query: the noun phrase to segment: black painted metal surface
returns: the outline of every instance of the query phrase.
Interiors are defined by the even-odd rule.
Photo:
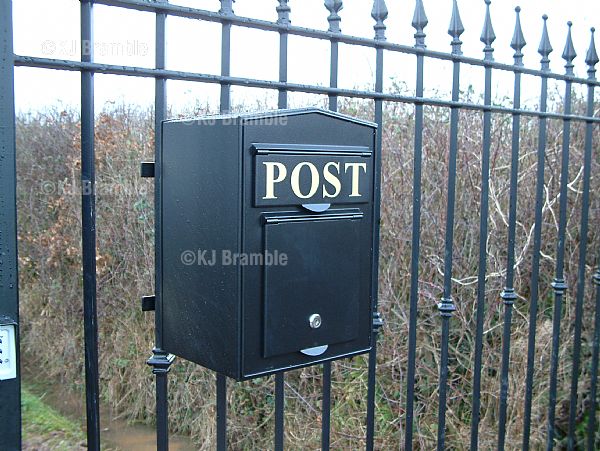
[[[163,124],[163,144],[161,164],[156,171],[160,173],[162,241],[162,277],[161,286],[163,338],[163,349],[238,380],[363,352],[370,350],[374,284],[371,270],[375,262],[373,250],[375,186],[374,144],[376,126],[318,110],[286,110],[272,115],[250,116],[230,115],[186,121],[168,121]],[[330,346],[323,354],[308,356],[302,351],[324,345]],[[307,319],[313,314],[320,314],[321,324],[314,328]],[[316,202],[313,191],[324,197]]]
[[[451,109],[450,118],[450,143],[448,165],[447,198],[445,236],[444,269],[443,294],[438,306],[441,319],[441,343],[440,362],[437,449],[441,451],[445,449],[446,437],[446,421],[448,372],[450,320],[456,308],[452,296],[452,279],[455,203],[458,143],[459,109],[455,107]],[[453,39],[451,43],[453,55],[462,55],[460,36],[464,33],[464,29],[456,0],[454,0],[451,20],[448,32]],[[453,64],[452,95],[452,101],[458,101],[460,93],[460,63],[457,59]]]
[[[580,369],[583,310],[586,276],[586,264],[588,241],[590,198],[590,182],[592,166],[593,124],[587,122],[585,132],[585,143],[583,177],[583,187],[580,232],[580,251],[577,283],[576,314],[573,341],[573,362],[571,380],[568,439],[567,443],[568,449],[572,450],[575,446],[575,434],[577,410],[579,374]],[[585,61],[588,67],[588,79],[595,80],[596,71],[595,66],[600,60],[596,51],[594,35],[595,29],[591,28],[592,35],[590,46],[587,53]],[[594,97],[595,89],[593,85],[588,85],[587,102],[587,115],[594,116]],[[592,404],[595,404],[595,394],[591,394]],[[595,416],[595,410],[591,410],[590,419]],[[591,373],[596,374],[597,369]]]
[[[155,288],[154,301],[152,306],[155,313],[155,344],[147,364],[152,367],[152,371],[155,376],[156,417],[157,449],[161,451],[168,449],[168,373],[175,356],[163,351],[162,316],[162,297],[161,276],[162,272],[160,246],[162,239],[161,218],[156,214],[155,219]],[[167,117],[166,78],[156,77],[155,82],[155,107],[154,111],[155,137],[155,160],[153,165],[142,165],[142,176],[150,176],[155,178],[155,210],[159,212],[162,205],[162,199],[159,187],[160,183],[160,173],[157,173],[156,168],[161,162],[162,123]],[[166,62],[166,45],[165,41],[166,27],[166,14],[158,13],[155,19],[155,43],[156,47],[155,62],[155,69],[164,69]],[[160,3],[167,3],[167,0],[155,0]]]
[[[17,233],[16,188],[16,165],[14,99],[13,37],[12,18],[12,3],[8,1],[0,2],[0,325],[8,325],[15,328],[15,348],[16,352],[14,364],[17,368],[16,377],[0,381],[0,447],[10,451],[21,449],[21,436],[19,346],[19,315],[18,282]]]
[[[484,111],[483,124],[483,145],[481,163],[481,184],[478,269],[477,284],[477,301],[476,324],[475,351],[472,402],[471,451],[478,449],[478,437],[480,413],[481,377],[483,341],[483,326],[486,302],[487,249],[488,237],[489,198],[490,180],[491,123],[492,114],[488,111]],[[484,46],[484,60],[488,63],[493,61],[493,50],[492,45],[496,38],[491,21],[490,2],[486,0],[486,11],[483,30],[480,39]],[[485,68],[484,91],[484,105],[488,107],[492,104],[492,68],[487,64]]]
[[[564,276],[565,237],[567,221],[567,212],[570,145],[571,121],[566,118],[563,122],[563,142],[561,158],[561,166],[559,212],[559,223],[557,241],[555,276],[552,282],[552,287],[554,291],[554,298],[551,360],[549,394],[547,450],[554,449],[555,426],[555,415],[557,392],[557,377],[559,362],[560,328],[564,298],[568,287]],[[569,29],[566,44],[562,55],[566,63],[566,75],[573,75],[573,60],[576,56],[571,37],[571,22],[568,22]],[[570,114],[572,107],[572,82],[567,79],[565,88],[564,105],[564,114]]]
[[[417,326],[419,291],[419,264],[421,237],[422,162],[423,158],[423,141],[424,107],[419,102],[415,107],[415,129],[413,167],[412,229],[410,294],[409,303],[409,325],[408,346],[407,379],[406,421],[405,434],[405,449],[411,449],[413,440],[416,364]],[[423,1],[417,0],[412,25],[416,29],[415,38],[415,48],[425,50],[425,34],[424,30],[428,23]],[[416,97],[424,97],[424,56],[420,52],[417,56]]]
[[[535,217],[532,260],[531,289],[529,298],[530,306],[526,380],[525,385],[526,389],[524,405],[523,436],[523,450],[527,451],[529,447],[532,411],[533,391],[533,381],[535,366],[535,350],[539,294],[539,285],[542,231],[542,224],[544,200],[544,178],[547,132],[547,120],[546,116],[541,116],[539,123],[536,178]],[[547,74],[550,70],[549,65],[550,61],[549,56],[553,50],[549,39],[547,27],[547,16],[543,16],[544,23],[541,41],[537,52],[542,56],[541,62],[542,70]],[[546,112],[548,99],[548,76],[541,76],[540,112]]]
[[[374,449],[375,432],[376,376],[377,342],[378,333],[381,326],[380,319],[377,312],[378,292],[377,288],[379,249],[379,226],[373,229],[372,245],[375,263],[372,267],[372,280],[376,282],[372,285],[372,294],[371,338],[372,346],[369,355],[367,389],[366,445],[366,449],[370,451]],[[373,213],[377,225],[380,221],[380,209],[381,161],[383,130],[383,103],[382,99],[375,99],[374,114],[377,127],[374,160],[375,172]],[[384,22],[389,14],[384,0],[374,0],[371,16],[376,22],[374,26],[375,35],[374,39],[378,42],[386,41],[385,31],[386,27]],[[384,49],[378,45],[376,52],[375,92],[383,92]]]
[[[81,71],[81,141],[82,231],[83,295],[86,400],[87,438],[88,448],[94,451],[100,451],[99,380],[98,355],[98,328],[96,288],[96,220],[95,157],[94,130],[95,125],[94,106],[94,73],[90,71]],[[81,41],[91,44],[81,46],[81,58],[83,62],[93,62],[93,56],[93,19],[92,15],[93,5],[91,0],[83,0],[81,4]]]
[[[285,399],[285,375],[282,371],[275,374],[275,422],[274,445],[275,451],[283,451],[284,447],[284,421]],[[279,62],[279,81],[284,83],[287,82],[288,64],[288,34],[284,31],[280,31]],[[283,25],[287,25],[291,24],[290,17],[291,8],[288,4],[288,0],[278,0],[279,4],[276,8],[278,15],[277,23]],[[278,97],[278,109],[286,109],[288,105],[288,95],[286,89],[280,89]],[[325,390],[324,392],[324,400],[325,398]]]
[[[505,287],[500,296],[504,305],[504,322],[502,344],[502,355],[500,387],[499,429],[498,438],[498,449],[504,450],[505,446],[509,385],[510,347],[513,306],[518,297],[514,287],[516,231],[518,192],[519,157],[520,145],[520,122],[522,117],[518,114],[514,114],[512,120],[512,133],[509,212],[509,217]],[[526,44],[520,22],[520,8],[516,7],[516,15],[517,13],[515,32],[510,46],[515,50],[514,58],[516,67],[515,71],[513,101],[515,108],[519,110],[521,101],[521,74],[518,68],[523,66],[522,60],[523,56],[522,49]]]

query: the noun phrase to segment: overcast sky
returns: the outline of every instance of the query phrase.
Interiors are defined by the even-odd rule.
[[[538,46],[542,29],[542,14],[547,13],[551,42],[555,50],[551,57],[553,71],[564,73],[564,61],[560,58],[565,44],[568,19],[573,21],[573,38],[578,54],[575,71],[578,76],[586,77],[585,55],[590,41],[590,26],[600,26],[600,0],[494,0],[492,4],[492,20],[497,37],[494,56],[497,61],[511,63],[513,52],[510,46],[515,20],[514,6],[521,5],[523,30],[528,44],[524,49],[526,67],[539,68]],[[15,54],[79,60],[79,0],[13,0]],[[94,9],[95,61],[106,63],[150,67],[154,64],[154,14],[96,5]],[[172,17],[167,20],[167,65],[168,69],[220,74],[220,24]],[[49,105],[79,106],[79,74],[30,68],[17,68],[15,76],[17,108],[22,111],[42,108]],[[232,36],[232,75],[269,80],[278,78],[278,33],[233,27]],[[327,41],[291,36],[289,40],[289,82],[329,85],[329,45]],[[153,80],[120,76],[96,75],[96,103],[98,111],[108,102],[147,106],[153,102]],[[374,50],[345,45],[340,45],[340,88],[372,88],[375,58]],[[168,81],[169,103],[176,111],[197,104],[218,108],[219,86],[189,82]],[[452,0],[424,0],[429,23],[426,29],[428,49],[450,51],[450,38],[447,33]],[[464,55],[482,57],[483,44],[479,41],[485,12],[484,0],[458,0],[466,32],[462,35]],[[414,45],[414,30],[411,26],[415,0],[388,0],[387,38],[391,42]],[[341,25],[343,33],[372,38],[371,0],[344,0]],[[327,13],[322,0],[290,0],[292,25],[327,29]],[[385,61],[386,89],[393,78],[406,83],[409,95],[414,91],[415,56],[386,52]],[[426,95],[444,95],[451,86],[451,63],[428,60],[426,64]],[[237,0],[233,7],[237,15],[275,21],[277,0]],[[233,87],[233,103],[250,102],[256,97],[274,109],[277,105],[276,92]],[[512,75],[494,71],[495,97],[511,95]],[[461,88],[466,90],[470,84],[477,90],[482,86],[483,70],[463,70]],[[219,0],[178,0],[170,2],[218,12]],[[538,96],[539,80],[525,76],[525,99],[534,102]],[[296,93],[291,98],[291,105],[309,104],[316,98]]]

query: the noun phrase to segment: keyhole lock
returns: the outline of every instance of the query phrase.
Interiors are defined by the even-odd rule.
[[[318,329],[322,324],[322,320],[320,315],[318,314],[311,314],[309,318],[309,323],[310,327],[314,329]]]

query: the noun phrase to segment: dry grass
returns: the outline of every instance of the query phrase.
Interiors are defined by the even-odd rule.
[[[98,116],[96,127],[98,174],[98,299],[102,398],[129,419],[149,423],[153,422],[154,397],[151,371],[144,365],[153,344],[152,315],[140,312],[139,298],[153,290],[153,203],[151,182],[139,179],[139,162],[153,157],[153,137],[151,112],[117,107]],[[79,125],[76,113],[52,111],[18,118],[19,220],[24,353],[26,365],[79,391],[83,386],[82,315],[80,264],[80,200],[76,189],[50,191],[64,181],[68,187],[79,177]],[[380,286],[380,307],[387,324],[379,343],[377,395],[377,449],[399,449],[404,437],[412,208],[413,108],[403,104],[387,104],[385,110]],[[454,259],[454,296],[458,308],[451,321],[449,399],[447,421],[449,449],[464,449],[469,435],[475,335],[477,257],[479,241],[480,172],[482,116],[477,112],[461,112],[458,164]],[[425,128],[416,387],[415,447],[432,450],[436,437],[440,333],[440,319],[436,306],[442,292],[449,111],[427,107]],[[482,385],[481,449],[492,449],[496,439],[503,315],[504,307],[499,297],[505,277],[510,159],[510,117],[494,115],[492,161]],[[519,300],[515,303],[512,330],[507,449],[517,448],[521,440],[529,308],[528,299],[532,257],[537,136],[537,119],[523,118],[520,164],[516,283]],[[555,264],[562,123],[549,120],[541,273],[532,433],[533,449],[541,448],[545,431],[553,297],[550,285]],[[582,187],[583,124],[573,124],[565,269],[570,288],[564,301],[560,356],[557,426],[563,432],[568,408]],[[170,376],[170,424],[173,430],[193,435],[200,449],[214,448],[214,374],[179,360]],[[229,393],[229,437],[231,449],[269,449],[272,445],[274,398],[272,377],[238,384]],[[335,362],[333,375],[332,448],[356,449],[362,446],[365,428],[367,365],[364,357]],[[310,368],[289,373],[286,379],[286,442],[290,449],[319,449],[320,436],[320,368]],[[586,290],[578,418],[583,421],[590,377],[593,298]],[[592,274],[600,221],[598,155],[594,156],[588,276]],[[342,111],[372,120],[372,107],[368,102],[342,101]]]

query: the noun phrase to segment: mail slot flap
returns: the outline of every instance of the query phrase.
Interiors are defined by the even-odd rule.
[[[366,203],[372,200],[372,151],[366,146],[342,146],[324,145],[255,143],[251,146],[255,154],[254,169],[255,191],[254,206],[280,206],[306,204],[349,204]]]
[[[369,157],[372,155],[372,151],[369,147],[361,146],[324,145],[304,144],[265,143],[253,143],[252,148],[256,154],[264,155],[269,154],[284,154],[307,155],[333,155],[340,156],[344,155],[351,156],[360,156]]]
[[[264,270],[264,357],[298,352],[307,348],[345,342],[355,339],[358,334],[359,310],[359,298],[362,293],[360,271],[361,263],[360,246],[355,246],[359,239],[362,216],[358,210],[351,212],[333,212],[327,215],[270,217],[264,224],[264,250],[271,253],[275,251],[287,254],[287,265],[267,266]],[[313,315],[319,315],[321,325],[315,328],[310,320]]]

